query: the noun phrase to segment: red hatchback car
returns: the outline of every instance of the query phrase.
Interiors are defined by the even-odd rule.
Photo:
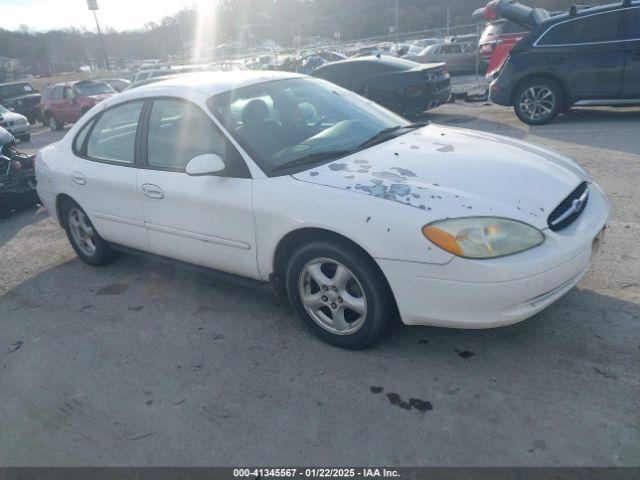
[[[46,86],[42,94],[41,105],[44,122],[48,124],[52,130],[61,130],[65,123],[74,123],[91,108],[101,101],[112,96],[117,93],[111,86],[104,82],[87,80],[69,83],[63,83]]]

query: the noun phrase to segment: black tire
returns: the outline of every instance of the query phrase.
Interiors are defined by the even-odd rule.
[[[34,125],[35,124],[37,120],[36,116],[32,114],[27,117],[27,119],[30,125]]]
[[[84,106],[81,110],[81,116],[84,116],[89,110],[89,108],[85,107]]]
[[[68,199],[63,204],[61,210],[61,216],[64,228],[71,245],[79,257],[86,263],[92,266],[100,266],[109,262],[115,257],[115,253],[104,239],[102,239],[91,223],[88,217],[84,211],[75,201]],[[78,243],[72,231],[70,215],[74,210],[79,211],[84,214],[89,225],[93,230],[94,234],[93,241],[95,245],[95,250],[92,254],[88,254]]]
[[[58,121],[55,116],[51,112],[47,112],[46,117],[47,123],[51,130],[53,131],[57,131],[61,130],[64,126],[62,122]]]
[[[295,250],[289,259],[286,271],[286,284],[288,297],[293,307],[307,328],[317,337],[327,343],[346,349],[363,349],[373,344],[390,331],[397,318],[395,303],[392,292],[382,274],[370,258],[357,249],[345,242],[326,240],[319,240],[304,245]],[[306,266],[310,263],[321,259],[335,261],[348,269],[360,286],[365,299],[365,309],[366,315],[362,315],[363,322],[357,330],[348,334],[333,333],[320,325],[308,312],[301,298],[300,283]]]
[[[541,125],[551,122],[560,112],[566,108],[566,104],[563,92],[560,86],[552,80],[540,78],[533,78],[522,83],[518,88],[514,97],[514,110],[517,116],[521,121],[530,125]]]
[[[30,134],[25,134],[18,138],[24,143],[29,143],[30,141]]]

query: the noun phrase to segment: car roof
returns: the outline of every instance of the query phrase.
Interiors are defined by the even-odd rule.
[[[570,12],[566,12],[555,15],[553,15],[540,24],[546,27],[566,20],[599,13],[618,10],[625,8],[622,1],[619,2],[603,5],[582,8],[578,8],[575,15],[571,15]],[[635,7],[640,6],[640,1],[636,0],[630,3],[629,7]]]
[[[305,77],[304,75],[287,72],[273,71],[265,71],[240,70],[224,72],[198,72],[181,74],[146,85],[142,85],[133,89],[124,91],[118,97],[130,96],[134,97],[143,92],[152,91],[157,94],[170,94],[186,90],[197,92],[210,96],[240,88],[274,80]]]

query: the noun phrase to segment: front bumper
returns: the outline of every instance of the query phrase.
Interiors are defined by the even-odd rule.
[[[30,134],[31,130],[31,125],[27,122],[23,124],[16,124],[6,127],[4,127],[14,135],[14,137],[19,137],[28,134]]]
[[[456,257],[444,266],[382,259],[377,260],[393,291],[403,323],[411,325],[428,325],[458,328],[490,328],[512,324],[530,317],[544,309],[559,299],[574,287],[588,271],[594,256],[593,249],[594,239],[600,235],[608,218],[609,206],[602,192],[596,185],[590,184],[590,202],[579,219],[566,229],[555,233],[545,229],[546,242],[538,247],[518,254],[491,260],[469,260]]]

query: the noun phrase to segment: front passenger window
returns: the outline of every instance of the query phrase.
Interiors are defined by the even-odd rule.
[[[197,156],[205,154],[216,154],[225,160],[227,144],[226,139],[215,129],[212,121],[200,108],[186,101],[170,100],[156,100],[153,104],[149,121],[148,142],[148,166],[157,168],[183,172],[190,160]]]

